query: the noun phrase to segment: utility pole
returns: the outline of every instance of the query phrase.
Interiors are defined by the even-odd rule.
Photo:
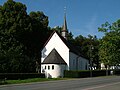
[[[89,58],[90,56],[90,77],[92,77],[92,60],[93,60],[92,56],[92,52],[94,48],[92,44],[90,46]]]

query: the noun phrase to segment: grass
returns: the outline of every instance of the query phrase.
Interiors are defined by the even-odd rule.
[[[0,82],[0,85],[11,84],[16,84],[25,83],[38,82],[48,81],[61,80],[66,80],[68,78],[47,78],[49,79],[45,78],[34,78],[32,79],[19,80],[7,80],[3,82]]]

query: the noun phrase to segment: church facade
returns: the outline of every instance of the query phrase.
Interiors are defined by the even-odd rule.
[[[67,29],[66,16],[64,18],[64,23],[63,28],[61,32],[61,34],[55,31],[53,32],[45,44],[43,50],[42,48],[41,65],[41,73],[45,73],[45,76],[48,78],[53,78],[64,77],[64,70],[88,70],[89,68],[89,60],[83,57],[75,47],[67,41],[67,33],[68,33]]]

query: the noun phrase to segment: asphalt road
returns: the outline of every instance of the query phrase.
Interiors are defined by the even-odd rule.
[[[120,76],[111,76],[113,77],[109,76],[111,77],[103,77],[91,78],[75,79],[66,80],[54,81],[39,82],[35,83],[24,84],[8,85],[4,85],[0,86],[0,90],[108,90],[106,89],[111,90],[120,90]]]

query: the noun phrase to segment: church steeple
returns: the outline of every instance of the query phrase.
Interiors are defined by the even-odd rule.
[[[61,30],[66,31],[67,31],[67,27],[66,16],[66,12],[64,16],[64,20],[63,29]]]
[[[62,28],[62,32],[61,33],[64,38],[67,39],[68,29],[67,31],[67,27],[66,14],[66,9],[64,9],[65,13],[64,11],[64,23]]]

